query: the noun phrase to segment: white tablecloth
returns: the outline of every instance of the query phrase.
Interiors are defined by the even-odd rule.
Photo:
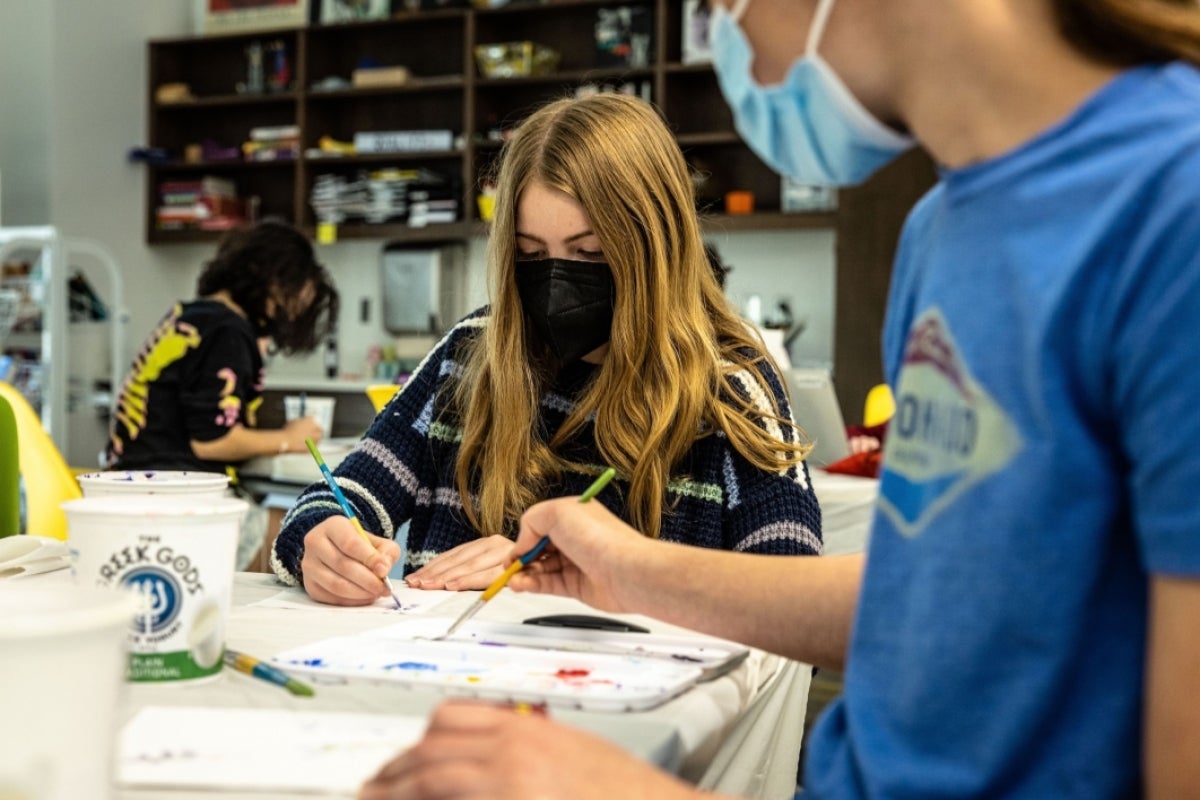
[[[705,788],[749,798],[787,798],[793,791],[811,669],[805,665],[753,650],[748,659],[727,675],[698,685],[655,709],[628,714],[551,709],[554,718],[610,738],[630,751]],[[259,680],[226,669],[216,679],[196,683],[128,684],[120,715],[122,724],[146,706],[193,706],[239,708],[285,708],[425,715],[444,698],[435,690],[375,684],[322,685],[314,698],[299,698]],[[239,572],[235,579],[234,604],[227,631],[227,646],[263,658],[307,642],[366,629],[391,622],[380,615],[346,613],[340,608],[301,610],[253,606],[283,589],[272,576]],[[582,604],[563,598],[502,592],[481,610],[476,619],[511,622],[542,614],[595,612]],[[281,800],[284,795],[123,789],[116,794],[119,800],[243,798],[247,800]],[[453,614],[473,602],[477,594],[465,591],[437,608],[438,614]],[[640,616],[627,617],[657,633],[682,634],[685,630]]]

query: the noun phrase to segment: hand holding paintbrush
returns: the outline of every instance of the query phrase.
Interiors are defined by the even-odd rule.
[[[539,557],[550,540],[548,536],[543,536],[536,545],[511,563],[507,569],[486,588],[475,602],[454,621],[447,631],[435,639],[445,639],[455,632],[459,627],[481,609],[483,605],[502,589],[513,575]],[[586,503],[598,494],[616,474],[615,469],[609,467],[590,485],[580,497],[579,502]]]
[[[325,480],[342,510],[357,532],[369,545],[374,546],[356,514],[344,495],[325,462],[311,439],[306,439],[305,444],[316,461]],[[384,574],[382,581],[395,602],[395,606],[398,610],[402,605],[388,577]]]

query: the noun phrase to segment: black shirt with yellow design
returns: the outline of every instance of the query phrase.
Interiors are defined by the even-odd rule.
[[[109,469],[193,470],[225,472],[227,464],[199,459],[193,452],[189,442],[218,440],[237,424],[255,428],[255,415],[261,401],[263,361],[251,323],[218,300],[198,300],[175,305],[149,336],[124,379],[111,427],[105,462]]]

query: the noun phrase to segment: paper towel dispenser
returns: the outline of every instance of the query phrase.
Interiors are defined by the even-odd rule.
[[[465,314],[465,244],[456,242],[427,245],[392,243],[385,245],[382,257],[383,325],[388,332],[396,335],[441,333]]]

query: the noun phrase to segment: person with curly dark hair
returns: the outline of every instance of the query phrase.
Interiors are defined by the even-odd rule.
[[[304,450],[304,438],[321,439],[321,429],[312,417],[296,419],[277,429],[258,429],[255,416],[260,405],[265,354],[270,348],[289,354],[312,352],[337,323],[338,294],[326,269],[316,261],[312,244],[302,233],[283,222],[266,221],[227,233],[197,281],[197,299],[175,303],[147,338],[123,381],[111,424],[105,464],[110,469],[194,470],[220,472],[251,457]]]

